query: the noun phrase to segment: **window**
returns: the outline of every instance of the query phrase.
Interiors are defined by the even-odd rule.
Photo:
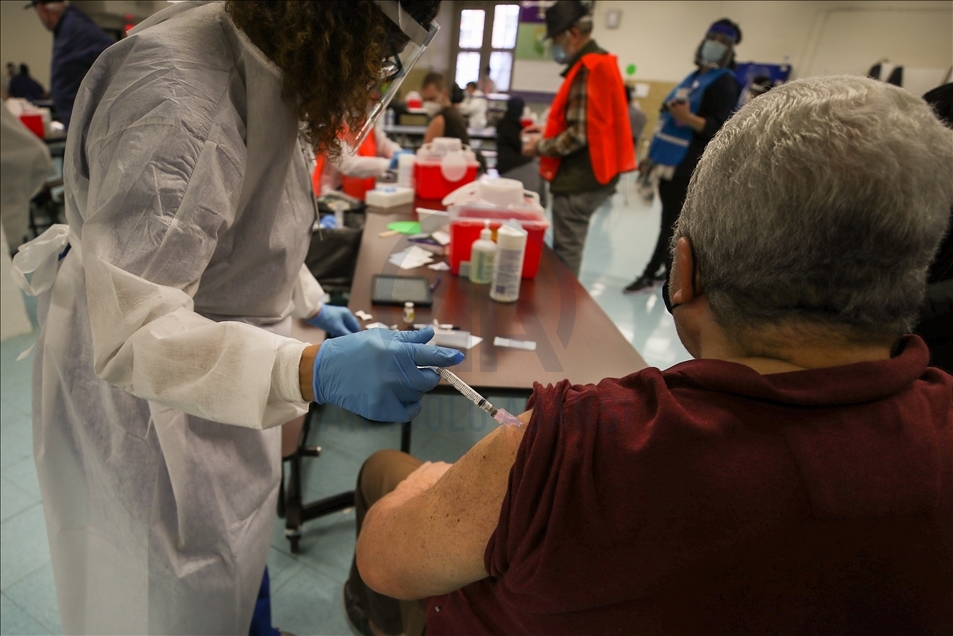
[[[463,88],[468,82],[476,82],[479,80],[481,55],[479,51],[461,51],[457,56],[455,76],[455,82]]]
[[[494,14],[492,38],[492,47],[495,49],[511,49],[515,48],[518,30],[520,9],[519,5],[511,4],[507,5],[498,5],[495,7]]]
[[[490,76],[499,92],[504,92],[509,91],[512,70],[513,54],[508,52],[493,51],[490,56],[490,60],[489,64],[491,69]]]
[[[512,2],[492,4],[485,1],[483,5],[491,4],[492,9],[490,25],[486,24],[488,10],[467,7],[473,3],[460,2],[463,6],[459,11],[459,31],[457,40],[454,82],[463,87],[469,82],[478,82],[487,65],[490,70],[489,74],[495,85],[497,92],[506,92],[510,89],[520,13],[520,5]]]
[[[477,49],[482,48],[485,17],[485,12],[482,10],[462,10],[461,15],[459,45],[461,49]]]

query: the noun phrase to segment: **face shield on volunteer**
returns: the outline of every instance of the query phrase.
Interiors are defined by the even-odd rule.
[[[711,31],[706,36],[699,49],[698,56],[700,63],[710,67],[714,67],[723,68],[727,65],[731,55],[734,43],[734,39],[726,34],[717,32]]]
[[[439,30],[439,25],[433,21],[428,31],[421,25],[395,0],[375,0],[375,4],[390,19],[397,29],[389,29],[383,49],[384,58],[376,91],[381,96],[369,108],[364,124],[350,143],[352,150],[359,148],[365,139],[374,129],[376,121],[386,109],[410,71],[416,64]]]

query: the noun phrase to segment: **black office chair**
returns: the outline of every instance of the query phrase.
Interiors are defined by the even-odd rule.
[[[316,423],[323,407],[312,403],[299,430],[294,450],[282,457],[282,472],[278,503],[278,516],[285,519],[285,534],[289,541],[292,554],[298,554],[302,525],[307,521],[340,511],[354,506],[354,490],[347,491],[308,503],[304,502],[302,488],[302,459],[309,457],[319,457],[322,450],[320,446],[306,446],[312,424]],[[401,451],[409,453],[411,440],[411,422],[404,422],[401,428]],[[285,484],[285,463],[289,466],[287,473],[287,488]],[[290,423],[284,426],[295,426]]]
[[[354,491],[347,491],[309,503],[304,503],[302,489],[301,462],[304,457],[320,457],[322,447],[306,445],[311,426],[322,407],[312,403],[300,429],[296,446],[293,452],[282,459],[282,478],[279,494],[278,511],[279,517],[285,517],[285,534],[289,541],[292,553],[298,554],[302,526],[304,522],[354,506]],[[285,486],[285,463],[289,464],[287,490]]]

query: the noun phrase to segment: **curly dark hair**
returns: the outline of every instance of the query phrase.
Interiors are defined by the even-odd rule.
[[[346,130],[358,130],[362,124],[372,92],[378,81],[386,39],[406,40],[397,26],[370,0],[327,0],[319,1],[279,0],[227,0],[225,9],[233,21],[284,73],[283,98],[296,106],[297,117],[304,123],[305,138],[319,152],[332,156],[340,154],[340,134]],[[440,0],[401,0],[400,5],[425,28],[429,28],[439,8]]]

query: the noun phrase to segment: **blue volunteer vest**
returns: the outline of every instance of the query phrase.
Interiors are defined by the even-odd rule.
[[[685,157],[695,132],[690,126],[682,125],[666,110],[660,114],[649,152],[649,157],[655,164],[674,166],[679,165]],[[705,91],[714,81],[726,74],[733,73],[729,69],[711,69],[699,75],[692,73],[670,92],[664,102],[667,103],[675,98],[677,92],[681,89],[689,89],[688,101],[691,112],[697,115]]]

